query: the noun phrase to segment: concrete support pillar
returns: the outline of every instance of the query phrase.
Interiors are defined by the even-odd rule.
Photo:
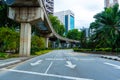
[[[63,43],[61,43],[61,48],[65,48],[65,44]]]
[[[47,36],[45,39],[45,47],[48,48],[48,46],[49,38]]]
[[[56,42],[54,41],[52,45],[53,45],[53,48],[56,48]]]
[[[71,48],[71,43],[69,41],[67,44],[67,48]]]
[[[21,23],[20,37],[20,53],[19,51],[20,54],[18,55],[23,56],[25,57],[30,56],[31,42],[31,27],[30,23]]]
[[[58,48],[62,48],[62,46],[60,42],[58,44]]]

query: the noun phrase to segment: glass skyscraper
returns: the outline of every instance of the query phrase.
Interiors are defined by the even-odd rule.
[[[72,11],[68,10],[64,11],[57,12],[53,15],[57,16],[60,21],[64,24],[66,31],[66,33],[70,30],[74,29],[75,24],[75,20],[74,13]]]
[[[74,29],[74,16],[70,15],[70,30]]]

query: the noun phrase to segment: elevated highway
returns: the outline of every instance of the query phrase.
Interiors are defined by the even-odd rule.
[[[8,16],[9,18],[18,22],[21,23],[20,42],[20,56],[28,56],[30,55],[31,33],[31,26],[34,25],[46,39],[45,38],[46,42],[46,47],[48,47],[48,42],[49,38],[54,38],[55,40],[59,39],[61,41],[65,43],[79,43],[79,41],[70,39],[63,37],[56,33],[52,26],[50,21],[48,17],[48,15],[45,9],[45,6],[43,0],[6,0],[6,2],[9,7],[9,11]]]

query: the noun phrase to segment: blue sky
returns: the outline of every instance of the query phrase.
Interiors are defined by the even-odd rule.
[[[94,21],[93,17],[95,14],[100,12],[103,11],[104,7],[104,0],[53,0],[55,1],[55,5],[54,6],[55,10],[53,11],[57,12],[67,10],[72,10],[74,12],[75,16],[75,28],[78,28],[79,29],[83,27],[84,26],[85,27],[89,27],[89,24]]]

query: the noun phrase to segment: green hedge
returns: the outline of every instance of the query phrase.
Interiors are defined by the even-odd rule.
[[[0,57],[1,59],[8,58],[10,56],[6,53],[1,53],[0,51]]]
[[[90,49],[84,49],[80,48],[82,49],[74,49],[75,52],[100,52],[98,51],[107,52],[112,52],[112,48],[102,48]],[[118,48],[113,51],[117,52],[120,52],[120,48]]]
[[[92,49],[74,49],[75,52],[83,52],[88,51],[92,51]]]
[[[38,52],[35,52],[35,55],[40,55],[45,54],[51,51],[52,50],[42,50]]]
[[[98,48],[94,50],[96,51],[100,51],[107,52],[111,52],[112,50],[112,48]]]

